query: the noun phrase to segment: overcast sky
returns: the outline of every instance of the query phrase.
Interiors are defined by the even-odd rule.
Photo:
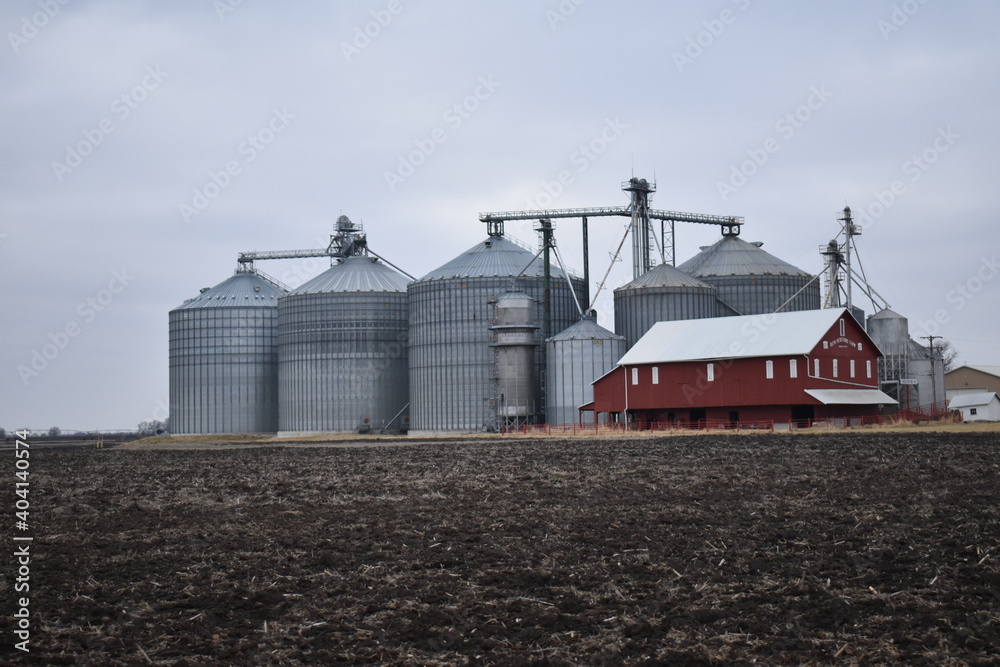
[[[823,268],[818,249],[839,232],[838,213],[848,203],[865,229],[857,242],[869,280],[893,309],[908,317],[913,337],[936,333],[953,342],[963,363],[1000,365],[997,166],[1000,108],[1000,3],[905,0],[649,2],[548,1],[460,2],[393,0],[346,2],[11,0],[0,4],[0,92],[5,130],[0,139],[0,263],[4,277],[0,427],[113,429],[164,416],[168,397],[168,311],[232,274],[240,251],[324,246],[338,214],[365,224],[371,247],[418,278],[484,238],[479,212],[527,208],[625,205],[620,183],[633,175],[657,180],[654,208],[745,217],[744,239],[813,274]],[[624,218],[591,219],[592,275],[599,278],[623,232]],[[258,267],[293,287],[323,270],[323,261],[261,262]],[[677,225],[678,264],[718,238],[715,226]],[[557,240],[568,265],[582,269],[578,220],[558,221]],[[628,254],[613,270],[609,289],[632,278]],[[598,302],[601,324],[613,328],[610,293]],[[511,234],[536,245],[530,224],[509,225]]]

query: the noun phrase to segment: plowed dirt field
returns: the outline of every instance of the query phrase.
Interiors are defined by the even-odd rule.
[[[31,461],[33,544],[31,584],[32,636],[30,657],[12,650],[13,576],[3,577],[5,663],[58,665],[535,664],[999,664],[1000,654],[1000,440],[997,434],[888,434],[847,432],[809,435],[717,435],[607,440],[485,440],[477,442],[324,448],[297,446],[204,450],[33,450]]]

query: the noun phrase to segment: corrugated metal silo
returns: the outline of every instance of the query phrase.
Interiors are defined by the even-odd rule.
[[[760,248],[761,243],[749,243],[734,235],[725,235],[712,246],[704,247],[701,252],[677,267],[686,273],[716,287],[718,298],[723,305],[733,312],[719,313],[742,315],[772,313],[791,299],[780,312],[821,309],[820,280],[813,280],[813,276],[773,256]]]
[[[497,416],[497,427],[510,427],[534,423],[542,412],[538,399],[539,385],[535,360],[538,328],[536,324],[537,304],[522,291],[509,291],[498,298],[494,305],[494,322],[490,328],[493,339],[490,345],[494,348]]]
[[[908,378],[916,381],[916,385],[909,385],[910,391],[902,390],[903,400],[899,401],[903,406],[908,393],[910,398],[910,408],[944,402],[946,397],[943,361],[938,350],[935,350],[933,358],[930,348],[922,345],[911,339],[910,344],[908,364]]]
[[[718,317],[717,292],[715,287],[695,278],[668,264],[662,264],[654,267],[638,278],[614,291],[615,331],[624,338],[629,349],[657,322],[665,321]]]
[[[536,322],[544,322],[543,262],[530,251],[505,238],[492,236],[408,286],[410,322],[409,351],[411,411],[411,432],[475,432],[492,428],[496,421],[495,386],[491,376],[495,366],[494,354],[489,345],[489,329],[493,315],[492,301],[514,286],[537,302]],[[573,296],[565,280],[553,274],[551,288],[552,331],[560,331],[576,321],[579,315]],[[544,345],[537,345],[536,367],[539,378],[544,372]],[[581,279],[573,277],[574,290],[582,302],[586,286]],[[514,283],[514,277],[523,271],[523,275]]]
[[[884,308],[868,318],[868,334],[885,356],[884,362],[879,362],[879,380],[897,380],[906,375],[906,361],[909,356],[910,344],[910,325],[908,320],[898,313],[888,308]],[[883,367],[886,372],[882,373]]]
[[[910,377],[910,356],[911,346],[907,318],[889,309],[885,308],[867,319],[867,331],[884,356],[878,360],[878,373],[880,383],[886,383],[882,389],[899,401],[902,407],[906,408],[919,404],[914,402],[908,406],[906,391],[899,392],[898,380]],[[910,401],[915,401],[916,397],[911,394]]]
[[[384,426],[398,427],[402,411],[408,403],[407,318],[406,277],[368,255],[343,258],[328,270],[278,300],[279,430],[283,433],[330,431],[355,431],[365,425],[375,430]]]
[[[170,430],[175,434],[267,433],[276,431],[278,426],[277,375],[277,300],[286,291],[251,271],[240,270],[233,276],[212,288],[208,288],[169,313],[169,362]]]
[[[626,351],[626,341],[624,337],[617,335],[598,325],[595,316],[591,314],[546,341],[547,353],[547,376],[549,380],[546,413],[548,424],[578,423],[580,406],[593,400],[593,381],[611,371]]]

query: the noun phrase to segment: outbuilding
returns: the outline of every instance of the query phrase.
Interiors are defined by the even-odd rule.
[[[945,384],[949,400],[962,393],[987,393],[991,392],[1000,393],[1000,366],[970,365],[964,365],[945,373]]]
[[[961,412],[964,421],[1000,421],[1000,399],[996,392],[983,392],[981,393],[964,393],[954,396],[949,403],[949,410],[957,410]]]
[[[594,382],[594,400],[580,409],[593,412],[595,423],[603,412],[613,420],[643,423],[721,421],[736,424],[754,422],[790,423],[811,420],[878,415],[882,406],[897,403],[879,389],[878,362],[881,352],[847,309],[823,309],[774,314],[658,322],[619,361],[617,367]]]

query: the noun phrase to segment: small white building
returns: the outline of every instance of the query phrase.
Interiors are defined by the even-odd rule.
[[[1000,421],[1000,399],[996,392],[985,392],[983,393],[965,393],[954,396],[949,403],[949,410],[960,410],[964,421]]]

